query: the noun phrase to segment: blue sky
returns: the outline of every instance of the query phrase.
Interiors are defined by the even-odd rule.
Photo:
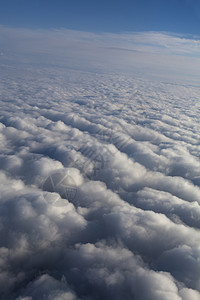
[[[64,28],[94,32],[111,32],[134,31],[163,31],[187,34],[195,34],[200,35],[200,5],[198,0],[108,0],[103,0],[99,1],[95,0],[42,0],[0,0],[1,7],[0,12],[0,24],[5,26],[29,28]]]
[[[54,64],[78,70],[87,70],[97,72],[116,72],[120,71],[152,76],[166,76],[172,78],[181,78],[199,82],[200,74],[200,0],[121,0],[115,1],[75,0],[71,1],[63,0],[0,0],[0,63],[10,64],[12,65],[21,63],[34,65],[50,65]]]

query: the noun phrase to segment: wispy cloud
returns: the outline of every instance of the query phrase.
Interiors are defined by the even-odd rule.
[[[106,33],[98,34],[64,29],[56,30],[34,30],[6,28],[1,26],[0,28],[1,50],[1,61],[6,58],[13,60],[13,57],[18,57],[19,62],[28,62],[52,64],[54,63],[75,68],[87,68],[91,70],[97,70],[112,71],[121,70],[130,72],[137,71],[137,72],[164,75],[175,77],[179,77],[197,78],[200,74],[200,51],[200,39],[160,32],[139,32],[112,34]]]

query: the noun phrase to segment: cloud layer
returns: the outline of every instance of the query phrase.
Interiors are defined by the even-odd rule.
[[[11,66],[3,55],[4,68],[1,74],[0,104],[1,108],[0,127],[0,298],[4,300],[80,299],[195,300],[200,299],[200,220],[199,103],[200,92],[198,86],[147,79],[128,74],[114,74],[78,71],[51,65],[36,67],[29,50],[29,62],[23,63],[15,58],[16,64]],[[60,54],[56,59],[56,63],[64,57]],[[160,34],[159,43],[164,43]],[[71,33],[73,40],[77,36]],[[158,36],[152,33],[151,38]]]
[[[166,32],[123,32],[114,34],[112,33],[95,33],[65,29],[39,30],[9,28],[0,26],[0,38],[1,42],[0,51],[0,62],[7,65],[9,63],[12,67],[24,64],[36,68],[41,68],[41,66],[52,67],[67,67],[78,70],[98,72],[123,72],[135,74],[140,76],[157,77],[170,80],[176,80],[176,82],[190,81],[190,83],[199,82],[199,78],[200,74],[199,69],[200,58],[199,54],[200,38],[198,37],[177,35]]]

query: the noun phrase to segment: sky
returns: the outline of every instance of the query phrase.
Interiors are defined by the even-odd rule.
[[[200,145],[199,141],[200,125],[200,60],[199,3],[193,0],[113,1],[98,1],[0,0],[0,300],[100,300],[200,300],[200,294]]]
[[[17,0],[1,0],[0,21],[0,63],[22,64],[20,63],[44,64],[49,65],[55,63],[69,68],[97,72],[134,72],[143,75],[169,77],[173,80],[186,78],[190,81],[199,81],[200,75],[200,54],[199,50],[200,40],[200,5],[198,0],[171,0],[109,1],[97,1],[85,0],[67,1],[61,0],[55,1],[39,0],[33,1]]]
[[[87,0],[83,1],[77,0],[72,1],[58,0],[37,0],[33,1],[27,0],[1,0],[0,23],[7,26],[29,28],[66,28],[76,30],[80,30],[96,32],[110,32],[133,31],[165,31],[177,33],[199,35],[200,31],[199,23],[200,21],[200,5],[198,0],[120,0],[116,1],[112,0],[106,1],[107,0],[97,1]]]

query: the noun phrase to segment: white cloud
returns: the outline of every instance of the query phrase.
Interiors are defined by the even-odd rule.
[[[127,70],[127,66],[141,65],[144,58],[143,70],[147,70],[147,62],[154,56],[148,67],[155,73],[170,60],[176,70],[183,57],[191,63],[190,71],[194,70],[193,62],[198,63],[196,48],[197,41],[164,33],[104,34],[94,34],[64,30],[42,31],[11,29],[1,27],[0,32],[5,54],[1,59],[3,70],[1,74],[0,104],[1,108],[0,126],[0,297],[4,300],[81,299],[196,300],[200,297],[199,266],[200,175],[199,170],[199,87],[194,84],[187,84],[180,79],[176,82],[150,79],[131,73],[117,73],[116,69]],[[162,57],[169,59],[158,64]],[[17,39],[21,42],[14,47]],[[153,71],[152,66],[156,61],[156,66]],[[82,71],[86,66],[88,71]]]
[[[48,30],[14,29],[0,26],[0,36],[3,46],[4,56],[1,56],[1,61],[6,63],[10,60],[13,66],[18,62],[28,64],[30,61],[36,65],[40,64],[48,66],[50,65],[54,66],[56,65],[70,67],[74,69],[91,70],[97,72],[106,70],[108,73],[112,70],[133,73],[138,73],[151,76],[155,75],[169,78],[186,80],[198,82],[200,58],[199,55],[199,49],[200,41],[198,37],[186,37],[163,32],[156,32],[110,33],[103,33],[97,34],[88,32],[68,30],[69,29]]]

